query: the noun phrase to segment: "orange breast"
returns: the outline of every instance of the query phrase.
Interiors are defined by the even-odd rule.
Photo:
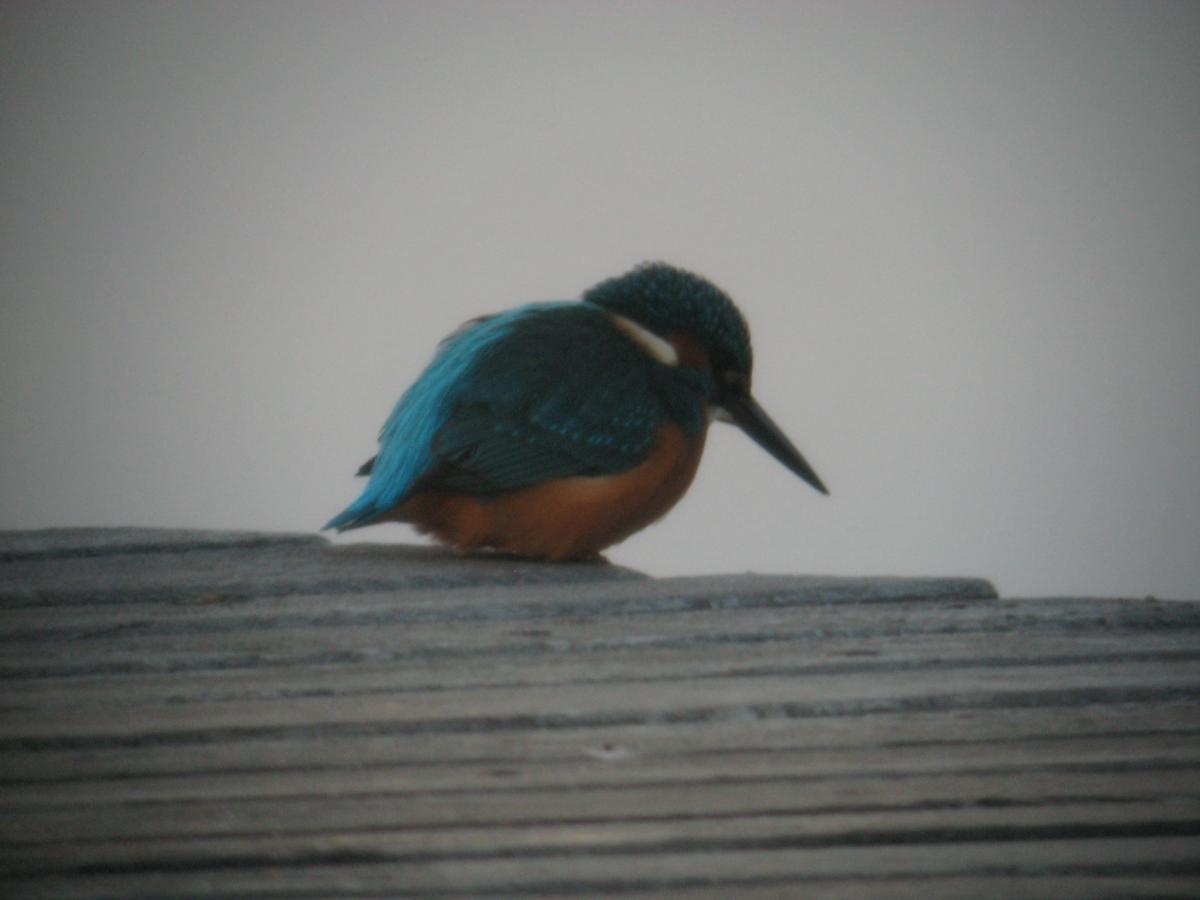
[[[693,480],[703,448],[705,432],[690,442],[676,425],[668,425],[661,433],[652,453],[644,462],[626,472],[608,476],[564,478],[492,496],[434,493],[417,494],[396,509],[396,518],[410,523],[461,549],[490,547],[524,556],[556,560],[589,558],[661,517],[678,501]]]

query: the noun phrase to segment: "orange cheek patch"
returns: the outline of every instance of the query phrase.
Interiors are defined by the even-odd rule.
[[[690,443],[677,426],[667,425],[646,461],[618,475],[560,479],[489,497],[454,494],[424,493],[409,499],[396,510],[396,517],[463,549],[490,547],[530,557],[558,560],[588,558],[662,517],[679,499],[693,480],[703,448],[705,433]]]

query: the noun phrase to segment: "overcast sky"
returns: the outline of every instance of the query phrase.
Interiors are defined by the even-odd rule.
[[[756,340],[756,394],[832,489],[824,499],[729,426],[714,426],[695,487],[668,518],[609,552],[611,560],[658,574],[754,571],[859,574],[961,574],[991,577],[1004,594],[1200,595],[1200,3],[510,2],[501,3],[89,2],[0,3],[0,526],[137,525],[314,531],[356,495],[355,467],[373,453],[376,431],[442,336],[468,317],[533,300],[566,298],[645,259],[665,259],[711,277],[741,304]],[[397,541],[416,539],[392,524],[354,535]]]

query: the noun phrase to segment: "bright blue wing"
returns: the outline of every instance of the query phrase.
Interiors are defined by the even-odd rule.
[[[325,527],[351,528],[370,523],[417,489],[485,493],[509,490],[552,479],[577,475],[600,475],[627,470],[645,458],[668,414],[653,365],[635,344],[613,327],[605,312],[584,303],[530,305],[484,320],[449,339],[420,378],[400,400],[380,435],[381,448],[362,496]]]

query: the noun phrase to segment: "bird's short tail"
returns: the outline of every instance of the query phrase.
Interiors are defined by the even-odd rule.
[[[372,493],[372,488],[369,484],[363,494],[348,507],[324,525],[322,530],[337,529],[339,532],[371,524],[377,520],[382,513]],[[378,456],[373,456],[362,465],[356,473],[357,478],[372,475]]]
[[[378,519],[381,513],[367,497],[361,497],[348,507],[330,520],[323,526],[322,530],[335,529],[339,532],[353,529],[371,524]]]

